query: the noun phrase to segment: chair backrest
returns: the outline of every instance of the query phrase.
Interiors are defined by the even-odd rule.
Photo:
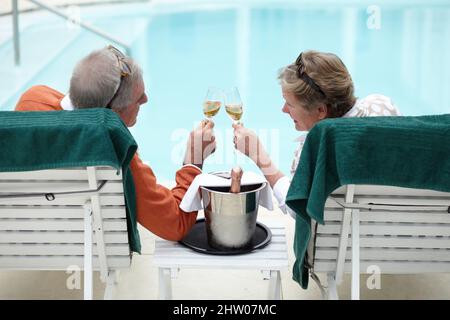
[[[359,207],[360,260],[362,273],[375,271],[368,271],[368,266],[377,266],[382,273],[413,273],[436,272],[450,272],[450,193],[440,192],[429,190],[371,185],[354,185],[339,187],[327,200],[324,213],[325,226],[318,224],[315,235],[314,271],[319,272],[331,272],[336,270],[341,233],[344,225],[343,218],[345,210],[341,204],[354,204],[354,208]],[[351,271],[351,241],[347,241],[344,269],[345,273]],[[347,228],[350,238],[351,228]]]
[[[84,223],[85,205],[96,197],[101,218],[98,222],[93,237],[93,268],[99,270],[98,250],[96,240],[101,226],[108,267],[113,269],[129,267],[131,262],[128,240],[125,203],[122,179],[122,174],[112,167],[87,167],[20,172],[0,172],[0,269],[20,269],[65,270],[70,266],[78,266],[83,269],[84,239]],[[95,185],[91,178],[94,174]]]

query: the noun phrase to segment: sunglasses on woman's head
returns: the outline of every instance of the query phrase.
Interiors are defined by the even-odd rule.
[[[302,58],[302,53],[300,53],[295,63],[297,67],[297,76],[310,86],[313,89],[317,92],[321,94],[326,99],[326,95],[320,87],[315,83],[313,79],[309,77],[305,70],[305,69]]]

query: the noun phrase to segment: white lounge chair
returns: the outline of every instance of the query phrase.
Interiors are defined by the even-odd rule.
[[[84,270],[84,299],[93,299],[93,270],[100,270],[101,280],[107,283],[104,298],[111,300],[118,270],[130,267],[131,257],[128,239],[125,204],[122,179],[122,175],[116,169],[109,167],[86,167],[20,172],[0,172],[0,269],[27,270],[71,270],[74,266]]]
[[[426,190],[386,186],[364,185],[346,185],[335,190],[326,200],[324,215],[325,225],[313,223],[312,230],[316,229],[312,236],[308,249],[309,263],[313,265],[314,272],[327,273],[328,283],[328,291],[322,290],[324,296],[334,300],[338,298],[336,286],[341,283],[344,272],[351,272],[351,299],[360,299],[360,273],[379,271],[384,274],[450,273],[450,193]]]

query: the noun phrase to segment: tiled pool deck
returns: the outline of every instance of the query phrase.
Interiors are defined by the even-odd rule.
[[[264,280],[262,274],[255,270],[193,269],[184,269],[179,273],[177,278],[172,281],[174,299],[192,299],[196,300],[207,299],[234,299],[238,300],[255,299],[266,299],[268,282]],[[0,271],[0,299],[83,299],[83,290],[67,290],[66,281],[69,275],[62,271]],[[365,287],[366,275],[361,276],[361,299],[450,299],[450,274],[422,275],[382,275],[380,290],[370,290]],[[152,264],[155,240],[156,236],[141,227],[140,233],[143,245],[142,255],[134,255],[131,269],[121,272],[119,282],[114,295],[114,299],[158,299],[158,269]],[[297,300],[308,299],[321,299],[320,291],[315,283],[311,281],[308,289],[304,290],[295,282],[291,278],[291,271],[294,260],[292,245],[295,224],[293,219],[283,214],[278,210],[269,212],[261,208],[259,214],[266,219],[277,219],[285,224],[287,233],[289,264],[289,270],[281,273],[283,299]],[[350,299],[350,277],[346,274],[343,284],[337,289],[341,299]],[[94,276],[94,299],[102,299],[104,289],[97,272]],[[326,283],[326,277],[323,273],[318,275]]]

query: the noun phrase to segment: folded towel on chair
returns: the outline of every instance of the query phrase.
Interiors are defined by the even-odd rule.
[[[450,192],[450,114],[444,115],[412,117],[387,117],[327,119],[315,125],[309,133],[302,151],[302,155],[289,189],[286,204],[296,212],[296,222],[294,244],[296,259],[293,270],[293,277],[305,290],[308,285],[308,269],[305,263],[305,254],[311,233],[311,218],[323,225],[323,213],[326,199],[335,189],[343,185],[354,184],[385,185]]]
[[[132,251],[139,252],[141,247],[136,220],[136,202],[134,185],[129,164],[137,149],[137,145],[130,132],[117,115],[109,109],[88,109],[73,111],[29,112],[0,112],[0,148],[2,155],[0,159],[0,171],[5,172],[41,170],[69,167],[100,166],[110,166],[122,171],[127,211],[127,219],[130,248]]]

